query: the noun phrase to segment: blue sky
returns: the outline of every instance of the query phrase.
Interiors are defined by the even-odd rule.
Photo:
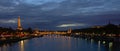
[[[54,30],[65,30],[69,28],[75,29],[84,28],[96,25],[103,25],[107,24],[109,20],[113,23],[116,24],[120,24],[119,21],[120,23],[120,0],[0,0],[0,26],[5,27],[10,27],[10,26],[14,28],[16,28],[17,22],[17,17],[20,16],[21,16],[22,22],[22,26],[23,28],[27,28],[29,27],[42,29],[45,30],[43,29]]]

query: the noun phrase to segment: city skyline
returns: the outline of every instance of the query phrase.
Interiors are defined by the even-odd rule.
[[[7,1],[0,1],[0,24],[1,22],[0,26],[3,27],[8,27],[17,28],[16,26],[17,21],[17,17],[20,16],[21,16],[22,21],[21,19],[22,26],[23,28],[27,28],[29,27],[42,29],[55,30],[66,30],[70,28],[75,29],[84,28],[97,25],[105,25],[107,24],[109,20],[114,24],[116,24],[118,25],[120,21],[120,8],[119,6],[120,2],[117,0],[109,0],[111,1],[103,0],[98,1],[92,0],[94,1],[85,0],[87,1],[79,0],[73,0],[75,1],[69,0],[58,0],[60,1],[52,0],[48,0],[50,1],[46,0],[42,1],[43,0],[15,0],[11,1],[5,0]]]
[[[0,51],[120,51],[120,0],[0,0]]]

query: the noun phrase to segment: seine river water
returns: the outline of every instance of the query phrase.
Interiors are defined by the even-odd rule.
[[[37,38],[30,39],[24,40],[14,43],[5,44],[0,46],[0,51],[119,51],[120,47],[120,44],[118,43],[112,42],[100,41],[96,41],[93,39],[78,38],[70,37],[66,36],[54,35],[45,35],[45,36]]]

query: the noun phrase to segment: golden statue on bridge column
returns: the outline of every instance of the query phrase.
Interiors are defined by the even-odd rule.
[[[72,31],[71,27],[70,30],[69,28],[67,32],[69,35]]]

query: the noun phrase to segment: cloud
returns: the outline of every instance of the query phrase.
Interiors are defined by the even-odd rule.
[[[1,18],[0,23],[17,23],[17,19],[15,19],[3,20]]]
[[[56,29],[54,28],[58,29],[60,27],[65,27],[82,28],[83,26],[87,27],[89,25],[104,24],[109,20],[114,23],[119,24],[120,20],[119,21],[120,17],[119,18],[120,14],[120,0],[0,0],[0,23],[2,23],[9,26],[9,25],[13,26],[10,24],[5,24],[8,23],[15,23],[18,21],[13,19],[18,17],[16,16],[21,16],[21,20],[25,20],[23,21],[22,22],[24,28],[24,26],[28,27],[31,26],[31,27],[35,26],[34,27],[51,28]],[[83,24],[84,23],[86,24]]]
[[[22,15],[26,15],[24,16],[29,15],[36,16],[36,15],[40,16],[45,14],[46,15],[51,15],[51,17],[55,15],[59,16],[60,15],[68,16],[75,15],[92,15],[101,14],[110,13],[110,11],[118,11],[119,13],[120,9],[119,3],[120,3],[118,0],[109,0],[111,1],[103,0],[98,0],[100,1],[94,0],[15,0],[11,1],[7,0],[8,1],[0,1],[0,5],[2,9],[0,9],[1,11],[0,13],[6,13],[13,14],[17,15],[15,14]],[[14,13],[11,13],[12,12]]]
[[[28,4],[36,5],[40,5],[45,4],[51,2],[60,3],[66,0],[21,0],[21,2]]]
[[[75,23],[73,24],[64,24],[56,26],[58,27],[72,27],[81,26],[85,26],[85,24],[79,23],[81,24]]]

